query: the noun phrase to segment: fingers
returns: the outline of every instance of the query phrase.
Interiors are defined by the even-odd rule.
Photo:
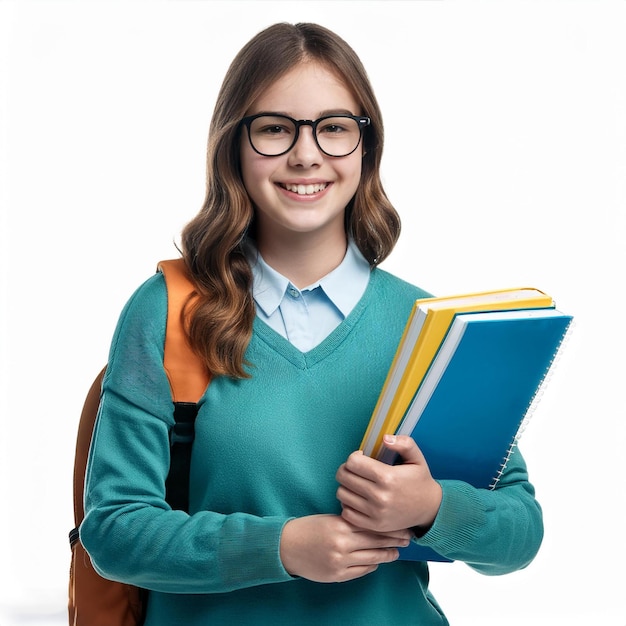
[[[338,482],[343,482],[340,478],[341,473],[346,479],[350,480],[350,474],[372,482],[376,482],[380,480],[381,470],[381,463],[373,458],[364,455],[362,451],[356,451],[351,454],[343,465],[339,469],[337,475]]]
[[[346,522],[354,528],[354,532],[356,536],[361,535],[363,543],[355,546],[354,550],[366,549],[407,547],[412,537],[412,533],[407,529],[402,529],[386,532],[381,532],[368,530],[353,524],[350,522]]]
[[[384,533],[365,531],[345,521],[341,516],[329,515],[316,515],[302,518],[296,518],[286,523],[281,536],[280,554],[283,565],[290,574],[319,582],[337,582],[354,579],[375,570],[379,564],[394,561],[399,557],[398,547],[408,545],[408,538],[401,533]]]
[[[368,512],[371,506],[367,498],[357,493],[352,489],[340,484],[337,490],[336,495],[344,510],[349,509],[355,511],[363,511]],[[344,514],[344,518],[348,519],[349,522],[357,526],[360,526],[357,519],[356,522],[353,515],[349,520]]]
[[[363,510],[354,508],[342,502],[342,517],[349,523],[364,529],[368,529],[373,530],[375,523],[369,514],[363,512]]]
[[[338,481],[366,497],[368,488],[367,483],[354,481],[350,474],[375,483],[385,482],[389,466],[363,454],[361,450],[351,454],[343,465],[339,469],[336,477]],[[386,447],[393,450],[399,454],[405,463],[428,466],[426,460],[416,443],[411,437],[404,435],[385,435],[383,440]],[[350,482],[348,486],[345,481]],[[359,492],[359,483],[361,487]]]
[[[404,435],[385,435],[383,438],[383,442],[386,447],[398,453],[405,463],[424,464],[426,463],[424,456],[416,443],[411,437]]]
[[[380,564],[392,562],[399,558],[399,550],[396,548],[377,548],[379,549],[367,548],[369,549],[356,551],[351,554],[352,564],[348,566],[349,574],[353,575],[356,571],[352,568],[367,567],[374,569]]]
[[[374,531],[392,531],[399,528],[407,529],[414,526],[432,524],[441,503],[442,494],[440,485],[433,479],[424,456],[413,439],[407,436],[385,436],[384,444],[398,453],[405,461],[398,465],[389,465],[366,456],[360,451],[351,454],[343,465],[338,469],[336,477],[339,484],[336,494],[342,506],[342,517],[351,524]]]
[[[399,558],[399,551],[395,548],[389,548],[385,549],[371,549],[358,551],[351,554],[353,563],[343,568],[338,569],[337,573],[332,578],[333,582],[344,582],[364,576],[375,571],[380,564],[393,562]]]
[[[349,580],[373,572],[380,564],[393,562],[399,558],[399,552],[398,547],[406,547],[409,543],[409,537],[400,537],[357,530],[354,536],[356,542],[353,546],[347,558],[348,562],[343,573],[344,580]]]

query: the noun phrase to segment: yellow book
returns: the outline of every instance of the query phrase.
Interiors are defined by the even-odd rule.
[[[378,458],[381,453],[383,435],[395,432],[444,338],[456,313],[465,312],[554,307],[554,302],[550,296],[534,288],[515,288],[442,297],[421,299],[415,302],[373,413],[361,444],[361,450],[370,457]]]

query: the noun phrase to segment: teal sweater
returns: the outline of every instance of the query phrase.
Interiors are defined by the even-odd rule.
[[[428,591],[428,568],[426,563],[398,561],[380,566],[374,573],[347,583],[323,584],[289,576],[278,557],[282,527],[290,518],[321,513],[340,513],[334,472],[353,450],[358,448],[414,300],[427,294],[379,269],[372,271],[369,287],[353,311],[331,335],[313,350],[303,354],[257,318],[246,358],[251,363],[249,379],[214,378],[203,398],[197,420],[190,481],[190,514],[170,509],[164,499],[164,484],[169,465],[168,431],[174,421],[170,391],[162,365],[167,299],[163,277],[157,274],[141,286],[126,305],[114,336],[88,468],[85,497],[86,516],[79,532],[97,570],[106,577],[151,589],[147,626],[234,624],[285,626],[379,625],[386,626],[440,625],[449,623]],[[522,457],[516,452],[495,491],[478,490],[460,481],[442,481],[443,502],[433,527],[419,542],[487,574],[501,574],[526,566],[537,552],[542,536],[542,518]]]

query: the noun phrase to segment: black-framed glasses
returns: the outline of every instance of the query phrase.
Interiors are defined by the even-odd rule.
[[[258,154],[269,157],[282,155],[290,151],[297,143],[301,126],[310,126],[317,145],[324,154],[334,157],[340,157],[347,156],[355,151],[362,139],[363,129],[371,123],[370,117],[341,114],[324,116],[315,120],[297,120],[285,115],[277,114],[260,113],[260,114],[244,117],[240,123],[246,126],[250,145]]]

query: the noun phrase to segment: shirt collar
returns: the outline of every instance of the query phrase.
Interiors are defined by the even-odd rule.
[[[360,299],[368,284],[370,273],[370,266],[354,242],[350,239],[344,259],[339,266],[314,284],[308,286],[300,291],[312,290],[319,286],[345,318],[351,311]],[[289,280],[266,263],[252,242],[248,242],[247,257],[252,269],[253,277],[253,296],[257,305],[262,309],[265,315],[269,316],[273,314],[280,305],[286,291],[291,284]]]

